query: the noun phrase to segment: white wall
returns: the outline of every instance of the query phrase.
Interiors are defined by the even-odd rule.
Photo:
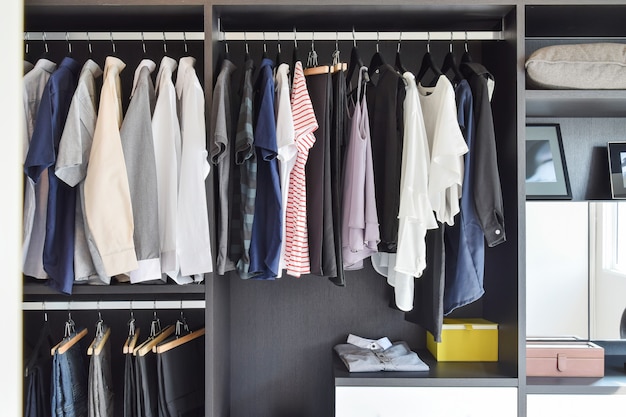
[[[2,289],[0,293],[0,305],[3,316],[2,325],[2,343],[0,343],[0,354],[2,358],[2,386],[0,393],[1,414],[7,416],[18,416],[23,415],[21,404],[23,375],[22,366],[22,319],[20,305],[22,298],[22,278],[19,265],[21,254],[20,246],[21,236],[21,206],[22,184],[21,152],[22,141],[20,120],[22,120],[21,89],[23,34],[23,0],[2,1],[2,11],[0,15],[0,37],[2,41],[3,62],[0,66],[0,89],[1,93],[0,106],[0,177],[2,181],[2,202],[0,206],[0,265],[2,265]]]
[[[526,309],[527,337],[536,337],[577,336],[583,338],[588,338],[588,276],[589,272],[588,253],[589,246],[588,217],[588,202],[531,201],[526,203],[526,288],[527,298]]]

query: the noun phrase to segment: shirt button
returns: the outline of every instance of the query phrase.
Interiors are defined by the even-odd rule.
[[[496,229],[495,232],[496,235],[500,235],[501,233],[500,229]]]

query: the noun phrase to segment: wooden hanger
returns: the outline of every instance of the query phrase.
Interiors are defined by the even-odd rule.
[[[156,346],[156,353],[160,354],[193,340],[205,334],[205,327],[196,331],[190,333],[186,335],[173,340],[167,342],[160,345]]]
[[[94,338],[87,351],[88,355],[96,355],[94,356],[100,355],[111,333],[111,329],[107,328],[103,335],[99,337]]]
[[[66,353],[70,348],[80,341],[83,337],[87,335],[88,332],[86,328],[83,328],[80,332],[75,334],[67,339],[62,340],[61,342],[54,346],[51,350],[51,354],[53,357],[55,353],[62,354]]]
[[[137,343],[139,337],[140,331],[139,327],[138,329],[137,327],[134,334],[128,336],[125,343],[123,347],[123,352],[124,354],[133,353]]]
[[[173,333],[175,329],[173,325],[169,325],[156,335],[155,337],[149,338],[140,345],[135,348],[133,352],[134,356],[144,356],[153,349],[152,348],[161,342],[166,338]]]

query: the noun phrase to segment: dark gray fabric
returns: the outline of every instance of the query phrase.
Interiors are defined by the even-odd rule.
[[[90,360],[88,380],[88,417],[113,417],[114,413],[113,393],[110,356],[111,352],[110,341],[107,341],[103,349],[100,354],[90,356]]]
[[[124,383],[124,392],[123,405],[124,417],[142,417],[137,412],[136,385],[136,379],[134,357],[132,353],[125,354]]]

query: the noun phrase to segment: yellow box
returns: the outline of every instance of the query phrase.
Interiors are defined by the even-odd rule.
[[[440,343],[436,343],[432,334],[427,331],[427,348],[438,361],[445,361],[498,362],[498,324],[479,318],[468,319],[468,318],[457,319],[451,318],[444,318],[443,325],[442,334]]]

